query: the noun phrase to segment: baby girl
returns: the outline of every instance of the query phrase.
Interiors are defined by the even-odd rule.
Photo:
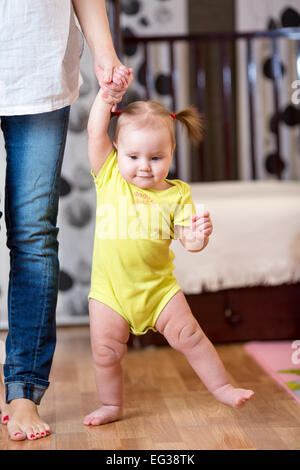
[[[199,252],[205,248],[212,232],[212,224],[208,211],[197,215],[191,196],[190,186],[184,181],[167,179],[175,147],[175,120],[179,120],[186,128],[191,139],[195,142],[201,138],[201,119],[195,108],[191,107],[172,115],[162,104],[151,101],[130,103],[118,116],[115,135],[113,143],[108,134],[108,126],[116,104],[108,95],[104,84],[95,99],[90,114],[88,125],[88,153],[97,195],[97,206],[93,261],[89,302],[91,338],[96,384],[102,406],[84,418],[84,425],[98,425],[121,419],[123,403],[123,385],[121,361],[126,352],[129,333],[144,334],[150,329],[160,332],[174,349],[183,353],[191,366],[207,388],[219,402],[238,408],[252,397],[253,391],[234,387],[229,381],[226,371],[215,349],[198,324],[172,271],[174,255],[170,248],[171,240],[177,238],[188,252]],[[119,67],[115,72],[114,80],[127,87],[128,74],[125,68]]]

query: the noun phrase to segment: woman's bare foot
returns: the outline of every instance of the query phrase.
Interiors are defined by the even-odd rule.
[[[118,420],[121,416],[122,414],[122,410],[121,406],[117,406],[103,405],[103,406],[85,417],[83,421],[83,424],[88,425],[93,425],[95,426],[104,424]]]
[[[5,397],[5,388],[3,380],[3,374],[1,369],[0,372],[0,405],[1,419],[1,423],[6,425],[9,419],[9,405],[6,404]]]
[[[231,384],[226,384],[226,385],[217,389],[213,394],[215,398],[224,404],[231,406],[234,408],[239,408],[243,406],[255,393],[251,390],[242,389],[238,388],[234,388]]]
[[[30,400],[21,398],[23,399],[16,399],[11,401],[9,405],[9,419],[7,426],[9,435],[12,440],[22,440],[26,439],[33,440],[48,436],[51,432],[49,426],[40,417],[37,410],[37,405]]]

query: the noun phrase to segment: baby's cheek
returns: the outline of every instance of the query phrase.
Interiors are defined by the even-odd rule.
[[[124,179],[128,181],[132,179],[135,175],[133,169],[126,165],[127,164],[122,163],[121,166],[119,163],[119,171],[121,175]]]

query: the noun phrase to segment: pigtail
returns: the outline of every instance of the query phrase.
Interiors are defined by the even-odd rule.
[[[198,110],[195,107],[191,106],[180,111],[175,114],[175,119],[180,121],[187,129],[188,135],[195,145],[202,140],[204,128],[204,121],[203,116],[199,114]]]

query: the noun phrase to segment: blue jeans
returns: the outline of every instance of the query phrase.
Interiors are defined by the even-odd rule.
[[[5,217],[7,232],[7,245],[10,251],[10,269],[8,295],[8,312],[9,330],[6,342],[6,362],[4,368],[7,404],[13,399],[22,398],[30,399],[38,405],[49,384],[49,375],[56,343],[56,328],[55,315],[57,299],[59,270],[57,234],[59,230],[56,226],[58,207],[60,177],[69,119],[70,106],[55,111],[38,114],[14,116],[1,116],[1,128],[4,136],[7,159],[5,194]]]

